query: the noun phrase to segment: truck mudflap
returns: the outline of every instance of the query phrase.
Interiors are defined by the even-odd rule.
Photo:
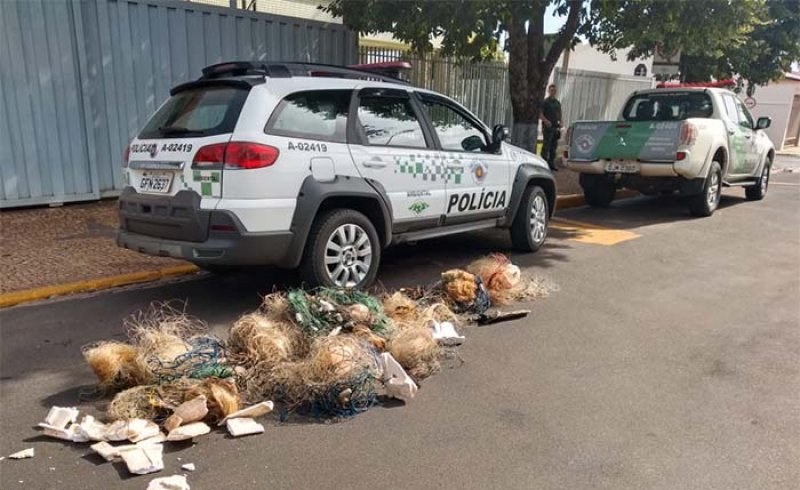
[[[679,143],[682,121],[597,121],[595,122],[578,122],[573,124],[568,158],[572,161],[622,160],[673,163]]]

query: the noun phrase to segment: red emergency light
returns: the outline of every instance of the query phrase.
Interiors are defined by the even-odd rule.
[[[727,80],[722,80],[710,82],[684,83],[676,82],[662,82],[657,84],[656,88],[727,88],[736,86],[736,82],[732,79],[725,79]]]
[[[384,62],[349,65],[348,68],[356,69],[361,71],[370,72],[386,76],[403,79],[405,73],[412,68],[412,64],[407,61],[392,61],[390,62]]]

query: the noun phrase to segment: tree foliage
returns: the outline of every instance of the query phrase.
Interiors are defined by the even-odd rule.
[[[423,53],[433,50],[432,39],[440,39],[442,54],[478,60],[492,58],[499,46],[509,52],[509,74],[514,122],[512,140],[531,149],[535,147],[536,131],[540,109],[549,76],[563,50],[572,43],[574,36],[586,14],[582,0],[408,0],[404,1],[384,0],[331,0],[323,9],[341,18],[348,27],[362,33],[391,32],[395,38],[411,45],[415,51]],[[564,24],[559,33],[551,37],[546,37],[543,30],[545,11],[550,4],[556,5],[556,15],[565,17]]]
[[[680,62],[681,79],[688,82],[706,81],[712,78],[723,79],[737,74],[753,85],[764,84],[781,76],[800,55],[800,0],[787,0],[592,0],[591,9],[591,20],[582,31],[594,46],[607,52],[630,47],[629,59],[651,56],[659,44],[668,52],[680,49],[682,54]]]
[[[726,78],[738,73],[752,84],[763,84],[778,77],[800,58],[800,0],[407,0],[319,0],[328,3],[320,8],[342,18],[347,26],[361,33],[389,32],[419,53],[431,52],[433,38],[441,41],[442,53],[476,60],[492,58],[500,47],[508,52],[509,75],[514,123],[513,141],[529,148],[534,148],[539,113],[548,79],[560,55],[574,40],[576,33],[586,36],[593,45],[606,52],[629,48],[628,58],[633,59],[651,56],[658,45],[665,52],[681,49],[681,70],[684,81],[703,81],[713,78]],[[543,31],[545,12],[550,5],[563,20],[562,29],[554,36],[545,36]]]

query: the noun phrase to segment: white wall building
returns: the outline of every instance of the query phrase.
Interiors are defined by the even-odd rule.
[[[587,43],[582,43],[575,46],[569,54],[568,65],[569,69],[608,73],[619,75],[632,76],[641,76],[648,77],[652,76],[653,58],[638,59],[633,61],[628,61],[627,56],[629,50],[618,50],[616,54],[617,60],[612,59],[610,55],[602,52],[591,46]],[[556,67],[562,67],[564,63],[564,53],[557,63]]]
[[[756,89],[751,102],[744,93],[739,96],[751,105],[755,103],[750,110],[754,117],[771,117],[772,125],[766,131],[778,151],[786,147],[793,147],[800,146],[800,73],[787,73],[784,79]]]

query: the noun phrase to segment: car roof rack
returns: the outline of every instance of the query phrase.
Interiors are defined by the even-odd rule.
[[[267,62],[235,61],[211,65],[203,68],[201,80],[209,80],[234,77],[243,77],[257,75],[273,78],[289,78],[297,76],[328,77],[371,80],[397,84],[409,85],[408,81],[381,73],[380,69],[370,70],[368,65],[360,65],[354,68],[320,63],[292,62]]]

